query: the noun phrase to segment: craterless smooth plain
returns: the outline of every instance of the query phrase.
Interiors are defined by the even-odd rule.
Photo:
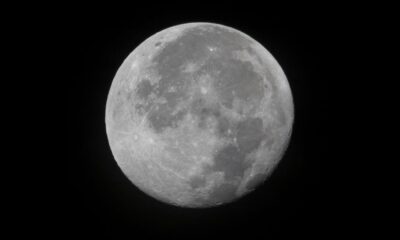
[[[244,33],[226,26],[210,23],[189,23],[171,27],[155,34],[138,46],[125,60],[119,69],[112,83],[106,106],[106,131],[113,155],[119,166],[132,183],[144,192],[161,201],[183,207],[210,207],[234,201],[254,189],[268,177],[282,157],[290,138],[294,116],[293,100],[288,82],[280,66],[268,51],[260,44]]]

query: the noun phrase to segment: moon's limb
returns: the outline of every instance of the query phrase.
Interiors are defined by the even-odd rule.
[[[118,164],[130,180],[143,191],[156,198],[175,205],[193,207],[207,207],[231,201],[247,192],[268,175],[277,164],[290,136],[293,119],[293,104],[290,90],[286,77],[279,65],[269,52],[257,42],[241,32],[222,25],[206,23],[191,23],[176,26],[162,31],[147,39],[130,54],[118,70],[111,87],[106,106],[106,126],[111,148]],[[213,58],[217,59],[227,53],[232,51],[232,56],[225,59],[235,66],[242,68],[237,74],[247,73],[251,75],[242,75],[249,81],[261,77],[263,84],[258,88],[250,88],[252,84],[246,83],[232,95],[227,89],[235,89],[243,83],[239,81],[230,85],[215,85],[217,74],[210,74],[221,61],[212,62]],[[176,50],[170,51],[172,45],[186,38],[186,43],[190,44],[198,38],[213,39],[206,35],[215,30],[224,44],[199,45],[205,52],[198,50],[200,54],[191,60],[170,66],[168,58],[180,49],[177,44]],[[181,82],[187,85],[185,99],[175,100],[176,85],[170,84],[168,90],[164,90],[164,95],[156,96],[161,84],[165,85],[170,69],[179,69],[177,77],[184,76]],[[241,143],[246,131],[246,127],[259,126],[253,135],[257,136],[257,131],[267,132],[268,138],[263,135],[249,147]],[[163,109],[169,109],[172,101],[177,102],[172,105],[175,118],[163,118]],[[236,68],[230,68],[227,74],[235,74]],[[156,123],[161,123],[160,129],[154,128]],[[223,121],[227,121],[228,127],[224,129]],[[198,114],[203,109],[210,112]],[[226,81],[238,77],[233,75]],[[163,70],[162,61],[167,64]],[[250,115],[252,120],[246,125]],[[237,128],[234,133],[228,131]],[[193,81],[189,79],[198,75]],[[193,29],[197,30],[192,37]],[[170,121],[175,124],[169,127]],[[219,69],[225,69],[222,64]],[[197,105],[196,100],[202,100]],[[202,114],[207,117],[202,120]]]

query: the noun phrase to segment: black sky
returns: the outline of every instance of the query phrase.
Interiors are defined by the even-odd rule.
[[[167,11],[161,6],[152,9],[135,7],[129,14],[117,12],[81,12],[67,16],[61,24],[63,49],[59,51],[69,65],[66,71],[68,89],[67,100],[68,113],[66,126],[67,131],[68,149],[66,156],[67,184],[63,196],[63,202],[55,211],[60,218],[59,224],[65,233],[78,234],[89,236],[111,236],[122,235],[127,238],[134,238],[138,236],[172,236],[176,235],[202,237],[224,236],[233,237],[256,237],[268,238],[272,236],[329,236],[349,227],[348,210],[351,204],[346,202],[347,191],[342,184],[341,175],[337,175],[338,162],[349,161],[343,157],[339,160],[335,153],[338,143],[333,134],[341,129],[338,125],[342,118],[336,114],[340,100],[334,99],[333,93],[338,94],[336,82],[347,71],[337,63],[338,56],[353,43],[348,34],[354,30],[339,16],[328,13],[323,9],[293,14],[270,14],[266,11],[248,10],[229,7],[211,8],[207,11]],[[114,160],[106,138],[104,118],[107,95],[113,77],[121,63],[136,46],[156,32],[173,25],[197,21],[214,22],[233,27],[246,33],[258,41],[270,51],[282,67],[289,81],[294,99],[295,117],[291,142],[281,162],[268,181],[251,194],[236,202],[219,208],[196,210],[168,206],[149,197],[135,188],[119,169]]]

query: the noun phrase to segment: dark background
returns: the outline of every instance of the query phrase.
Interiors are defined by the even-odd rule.
[[[337,87],[337,81],[348,74],[348,61],[353,56],[350,50],[357,44],[352,36],[359,30],[358,18],[346,12],[335,13],[327,12],[325,8],[291,13],[259,10],[255,7],[250,10],[235,8],[229,5],[218,8],[214,5],[202,10],[166,10],[165,6],[155,4],[152,8],[130,7],[131,11],[126,12],[110,11],[78,11],[66,16],[58,27],[61,31],[60,39],[63,47],[59,50],[68,66],[65,76],[68,89],[67,96],[66,136],[68,147],[63,168],[67,170],[66,187],[62,192],[62,202],[54,208],[60,233],[65,234],[105,237],[121,236],[128,238],[155,236],[161,237],[184,236],[191,238],[236,237],[249,237],[269,238],[273,236],[311,236],[323,238],[340,234],[353,227],[354,208],[349,196],[349,187],[344,182],[345,174],[340,171],[351,156],[336,154],[342,142],[335,134],[343,130],[341,123],[346,108],[340,108],[346,92]],[[167,205],[147,196],[131,184],[121,171],[114,160],[107,140],[104,123],[107,94],[116,71],[128,54],[143,41],[158,31],[177,24],[197,21],[218,23],[235,28],[249,35],[266,47],[281,65],[288,79],[293,95],[295,110],[295,119],[290,144],[281,162],[268,180],[254,192],[236,202],[216,208],[206,209],[187,209]],[[347,58],[341,57],[346,52]]]

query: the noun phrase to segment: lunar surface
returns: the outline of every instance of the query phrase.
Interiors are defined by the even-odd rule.
[[[155,34],[138,46],[124,61],[117,72],[110,89],[106,106],[106,131],[113,155],[119,166],[132,183],[145,193],[163,202],[183,207],[211,207],[235,201],[253,190],[267,179],[282,157],[289,143],[294,116],[293,102],[290,87],[282,69],[270,53],[259,43],[244,33],[226,26],[210,23],[189,23],[171,27]]]

